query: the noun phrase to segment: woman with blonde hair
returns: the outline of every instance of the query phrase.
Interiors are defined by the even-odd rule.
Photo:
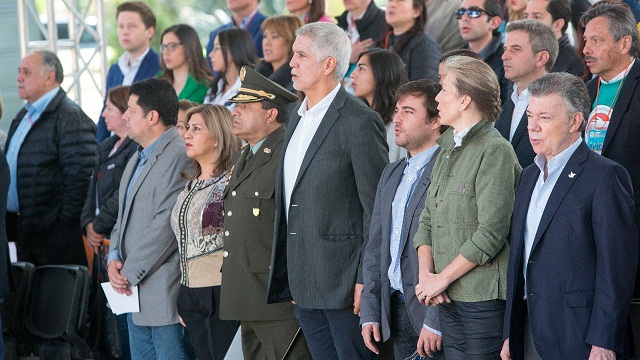
[[[187,156],[191,159],[193,165],[192,172],[182,175],[189,181],[179,196],[172,212],[171,224],[176,236],[180,255],[181,285],[177,300],[178,313],[189,334],[194,349],[199,359],[223,359],[236,333],[239,324],[235,321],[224,321],[219,319],[219,308],[223,238],[223,191],[230,175],[229,169],[233,155],[240,148],[240,141],[232,132],[234,119],[228,109],[220,105],[201,105],[190,109],[186,112],[187,128],[185,136]]]
[[[298,17],[293,15],[278,15],[269,17],[263,22],[261,26],[263,34],[262,44],[264,56],[262,60],[255,68],[257,72],[289,90],[294,93],[291,70],[289,63],[293,55],[292,45],[295,40],[295,33],[303,24],[302,20]]]
[[[493,124],[500,112],[500,87],[495,73],[483,61],[464,56],[453,56],[444,61],[447,68],[441,91],[436,98],[441,124],[451,126],[437,141],[442,150],[434,166],[425,206],[414,241],[419,260],[419,283],[416,287],[416,295],[421,303],[431,306],[438,306],[445,357],[453,359],[498,359],[502,344],[502,331],[506,294],[506,281],[509,250],[507,240],[514,201],[516,184],[521,168],[509,142],[502,137]]]

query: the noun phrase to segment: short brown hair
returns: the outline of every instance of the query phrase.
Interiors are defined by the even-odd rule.
[[[156,19],[155,15],[149,6],[143,2],[139,1],[133,1],[129,2],[125,2],[117,6],[116,16],[116,20],[121,12],[125,12],[126,11],[131,12],[135,12],[139,14],[146,28],[153,27],[155,30],[156,23]]]
[[[271,16],[265,19],[261,25],[261,29],[263,33],[267,29],[274,31],[283,38],[289,46],[289,59],[293,56],[292,46],[295,40],[295,33],[304,24],[300,17],[293,15],[278,15],[274,16]]]
[[[225,106],[219,105],[203,104],[205,105],[199,105],[186,111],[186,123],[188,124],[191,118],[195,114],[201,114],[207,128],[217,145],[213,150],[215,151],[217,156],[213,172],[211,176],[219,175],[228,170],[229,170],[233,156],[241,146],[240,139],[233,134],[233,117],[230,112]],[[199,164],[194,160],[192,160],[193,168],[193,172],[182,175],[189,180],[195,179],[202,174],[202,170]]]
[[[476,105],[478,110],[486,120],[493,122],[497,119],[501,111],[500,86],[495,73],[484,61],[465,56],[454,56],[447,59],[444,64],[448,67],[448,75],[453,75],[452,82],[459,95],[468,95]]]
[[[128,106],[129,92],[129,86],[118,86],[109,90],[108,98],[115,107],[119,109],[121,113],[126,112]]]

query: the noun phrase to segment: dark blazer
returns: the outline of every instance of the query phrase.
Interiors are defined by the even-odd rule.
[[[428,79],[435,82],[438,82],[438,72],[439,62],[442,56],[440,47],[433,37],[423,32],[413,35],[406,34],[406,36],[412,36],[411,40],[403,47],[401,54],[394,50],[402,59],[406,69],[409,80],[412,81],[422,79]],[[398,37],[391,35],[389,41],[392,47],[398,41]]]
[[[288,302],[268,305],[265,300],[273,240],[275,204],[275,184],[286,128],[282,126],[270,133],[249,163],[245,162],[250,146],[244,146],[239,152],[233,166],[230,179],[223,193],[225,218],[224,229],[230,233],[225,237],[224,252],[224,261],[222,267],[222,282],[220,298],[220,317],[227,320],[258,321],[289,320],[295,319],[292,303]]]
[[[7,197],[10,181],[9,169],[4,152],[0,149],[0,299],[8,294],[12,289],[13,284],[12,280],[10,263],[7,239],[5,218],[7,201]],[[5,319],[5,321],[10,321],[10,319]]]
[[[134,78],[133,83],[154,77],[161,71],[159,56],[151,47],[149,51],[142,61],[140,66]],[[109,90],[114,87],[122,85],[125,78],[116,61],[109,69],[106,81],[106,88],[102,112],[106,106],[106,101],[108,96]],[[110,131],[107,130],[105,120],[101,114],[97,126],[97,137],[99,143],[111,136]]]
[[[371,1],[366,10],[363,17],[354,21],[361,40],[370,39],[377,41],[384,35],[383,33],[386,23],[384,10],[377,7],[374,1]],[[344,11],[340,16],[336,17],[337,25],[346,31],[348,27],[347,17],[348,11]]]
[[[572,46],[566,34],[564,34],[559,40],[559,52],[556,60],[550,72],[566,72],[581,77],[584,75],[585,65],[582,59],[578,56],[576,48]]]
[[[605,138],[601,154],[606,157],[615,161],[624,167],[628,172],[632,182],[635,201],[635,223],[640,233],[640,80],[640,62],[638,58],[631,68],[621,90],[613,111]],[[587,85],[591,101],[595,101],[598,79],[594,77]],[[634,297],[640,297],[640,270],[636,278]]]
[[[97,159],[91,178],[89,188],[82,211],[80,224],[83,231],[88,223],[93,222],[94,231],[109,237],[116,222],[119,208],[119,194],[118,189],[122,175],[127,164],[136,151],[138,144],[129,138],[125,138],[114,154],[110,156],[109,155],[119,138],[114,135],[98,145]],[[96,198],[100,205],[100,214],[96,216]]]
[[[638,238],[633,219],[633,203],[631,182],[625,168],[591,151],[585,143],[581,143],[569,160],[559,177],[545,208],[532,246],[527,269],[527,301],[523,301],[524,289],[523,264],[524,238],[528,208],[540,170],[535,164],[523,171],[517,188],[512,225],[504,332],[504,337],[509,339],[512,359],[523,359],[524,316],[528,316],[536,349],[543,359],[587,359],[592,345],[614,350],[620,354],[624,349],[626,323],[631,300],[638,253]]]
[[[379,115],[357,99],[340,88],[320,124],[304,156],[291,196],[290,209],[284,209],[284,191],[283,180],[284,154],[281,158],[281,165],[276,184],[276,200],[275,229],[268,295],[268,303],[295,300],[298,306],[309,309],[344,309],[352,306],[355,283],[362,283],[362,260],[369,235],[369,228],[377,183],[384,168],[388,162],[388,149],[383,122]],[[291,116],[284,143],[285,150],[300,120],[297,112]],[[284,212],[288,210],[288,222]]]
[[[389,164],[385,169],[379,181],[371,222],[370,238],[365,251],[363,268],[364,288],[361,300],[361,324],[372,322],[380,323],[384,342],[391,336],[390,324],[391,319],[390,294],[390,283],[388,271],[391,262],[390,253],[390,244],[392,217],[392,203],[401,180],[406,163],[405,159]],[[437,308],[425,306],[419,303],[415,293],[415,287],[418,283],[418,257],[413,245],[413,238],[419,226],[419,219],[424,207],[427,190],[431,181],[431,172],[435,163],[440,150],[438,149],[424,169],[422,176],[418,181],[406,208],[401,236],[402,250],[400,265],[402,277],[403,290],[408,314],[417,335],[421,332],[423,323],[433,329],[440,330]]]
[[[510,142],[516,154],[519,162],[523,169],[532,164],[536,155],[531,145],[527,129],[528,120],[525,112],[519,122],[515,132],[513,138]],[[509,140],[510,130],[512,120],[512,116],[515,106],[510,97],[502,104],[502,110],[495,124],[496,128],[505,139]]]

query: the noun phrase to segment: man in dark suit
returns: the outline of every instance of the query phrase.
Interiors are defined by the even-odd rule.
[[[296,305],[294,309],[314,359],[365,359],[375,356],[365,346],[360,334],[358,317],[363,280],[362,275],[362,260],[369,235],[369,227],[377,183],[388,160],[388,150],[383,123],[379,115],[343,89],[340,83],[348,67],[351,48],[350,40],[344,31],[333,23],[310,23],[299,29],[293,47],[294,55],[291,61],[294,89],[305,92],[306,98],[290,119],[283,147],[283,155],[276,185],[275,231],[268,296],[268,302],[295,301]]]
[[[569,37],[566,33],[572,15],[570,2],[566,0],[528,0],[525,12],[525,18],[533,20],[537,20],[551,28],[558,42],[559,48],[558,56],[550,72],[567,72],[575,75],[581,77],[584,73],[585,66],[583,60],[578,56],[576,48],[570,42]]]
[[[533,20],[522,20],[509,23],[506,30],[507,34],[502,58],[505,71],[505,77],[513,82],[513,91],[507,101],[502,104],[502,111],[495,125],[503,137],[511,142],[520,165],[524,168],[532,164],[535,155],[528,137],[526,110],[529,102],[530,94],[527,88],[531,82],[550,71],[558,54],[558,44],[551,29],[540,22]]]
[[[116,13],[118,41],[124,52],[109,69],[106,80],[106,87],[103,110],[106,106],[106,102],[109,91],[116,86],[127,85],[156,76],[160,70],[159,55],[150,46],[155,31],[156,21],[155,15],[148,5],[140,1],[123,2],[117,6]],[[106,126],[104,117],[100,116],[97,126],[97,138],[100,143],[111,135]]]
[[[365,253],[363,267],[364,288],[361,299],[361,315],[362,335],[367,347],[378,354],[378,343],[392,339],[395,359],[406,359],[417,350],[420,355],[441,358],[442,343],[437,308],[421,305],[415,295],[414,286],[418,284],[418,255],[411,244],[419,223],[418,219],[423,209],[432,169],[440,149],[435,141],[446,128],[440,125],[435,97],[440,90],[440,86],[428,80],[418,80],[403,85],[396,92],[396,114],[393,119],[396,136],[395,143],[407,150],[407,158],[388,165],[382,174],[378,187],[371,221],[370,236]]]
[[[61,62],[53,52],[41,50],[27,55],[19,63],[17,80],[19,97],[27,101],[25,107],[21,109],[11,123],[5,150],[11,178],[7,202],[6,230],[9,241],[16,242],[19,260],[41,265],[68,264],[87,265],[80,224],[80,216],[89,185],[89,181],[96,157],[95,125],[76,103],[71,100],[60,86],[64,76]]]
[[[232,113],[234,117],[233,131],[235,135],[249,143],[236,153],[229,181],[224,191],[224,224],[225,234],[220,301],[220,317],[224,320],[240,320],[244,358],[278,360],[286,355],[292,359],[311,359],[308,348],[293,312],[292,303],[266,304],[266,297],[273,232],[276,175],[282,152],[288,104],[297,100],[297,96],[261,75],[251,68],[244,66],[240,73],[242,84],[237,94],[228,101],[238,104]]]
[[[517,189],[512,224],[504,332],[505,340],[501,355],[503,359],[614,359],[625,351],[626,328],[638,256],[638,235],[633,219],[634,211],[633,190],[628,173],[622,166],[591,151],[581,137],[590,108],[590,102],[586,88],[581,79],[566,73],[551,73],[542,77],[530,84],[531,100],[527,111],[529,135],[536,155],[535,164],[523,170]]]
[[[593,106],[585,131],[585,141],[592,150],[621,164],[628,172],[632,181],[635,199],[635,221],[640,233],[640,115],[640,65],[637,61],[636,55],[638,51],[638,33],[635,21],[631,12],[625,5],[601,4],[586,12],[582,18],[585,28],[585,43],[584,54],[590,71],[598,76],[590,81],[587,86]],[[637,272],[634,297],[640,297],[640,271]],[[619,33],[614,36],[611,29],[614,23]]]

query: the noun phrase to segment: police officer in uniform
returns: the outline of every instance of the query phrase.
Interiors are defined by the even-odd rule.
[[[311,359],[305,340],[294,315],[292,303],[267,304],[266,298],[274,225],[275,199],[274,195],[277,169],[281,157],[285,128],[283,124],[287,118],[287,105],[297,100],[296,96],[248,67],[243,67],[241,71],[242,84],[237,94],[228,101],[238,104],[232,113],[234,117],[233,133],[247,143],[235,156],[229,181],[224,192],[225,239],[223,257],[220,314],[221,319],[240,321],[244,358],[261,360],[300,359]]]

